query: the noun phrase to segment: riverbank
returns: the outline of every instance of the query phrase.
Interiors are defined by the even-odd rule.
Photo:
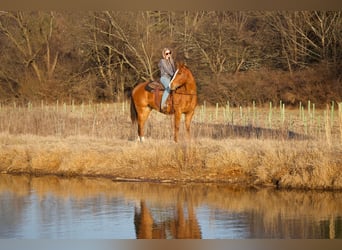
[[[341,174],[342,162],[342,150],[340,144],[328,145],[325,141],[313,140],[291,140],[253,139],[239,138],[218,140],[206,139],[196,139],[189,143],[174,143],[169,140],[159,140],[149,139],[143,143],[133,141],[117,139],[105,139],[83,136],[60,138],[52,136],[14,135],[3,133],[0,136],[0,172],[10,174],[54,175],[65,176],[80,176],[103,177],[118,181],[186,182],[210,182],[234,184],[245,186],[270,186],[282,188],[325,189],[342,189],[342,178]]]
[[[283,188],[328,189],[342,189],[342,104],[338,104],[338,110],[333,104],[322,111],[317,109],[309,101],[305,110],[302,104],[298,109],[286,109],[283,104],[277,106],[272,104],[267,108],[253,106],[241,107],[232,107],[228,104],[223,107],[209,107],[203,104],[197,108],[191,126],[191,143],[187,143],[183,138],[185,134],[183,123],[180,129],[180,143],[173,143],[173,117],[152,111],[145,127],[145,143],[136,143],[137,132],[136,127],[132,126],[129,117],[129,103],[95,104],[68,105],[57,102],[56,105],[47,105],[43,102],[39,104],[0,106],[0,173],[18,174],[104,177],[120,181],[186,182],[221,182],[245,186],[269,186]]]

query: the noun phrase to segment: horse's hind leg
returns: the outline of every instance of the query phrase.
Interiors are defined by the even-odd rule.
[[[138,119],[138,131],[139,141],[142,142],[144,141],[144,126],[147,119],[151,111],[152,110],[148,107],[137,107]]]

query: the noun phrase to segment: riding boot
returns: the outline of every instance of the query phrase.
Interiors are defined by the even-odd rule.
[[[167,101],[161,108],[161,112],[163,113],[167,113],[168,112],[168,108]]]

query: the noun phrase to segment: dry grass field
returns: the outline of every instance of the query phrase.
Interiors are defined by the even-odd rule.
[[[342,189],[342,104],[332,103],[324,109],[316,109],[314,104],[309,102],[301,105],[296,109],[288,109],[281,103],[271,104],[267,107],[258,107],[254,104],[247,107],[231,107],[228,102],[225,106],[210,107],[205,104],[198,106],[192,125],[192,139],[189,143],[185,139],[175,144],[172,139],[172,116],[167,116],[153,111],[145,127],[146,141],[142,143],[136,141],[136,128],[132,127],[129,116],[129,103],[101,104],[86,103],[77,105],[57,102],[51,106],[42,102],[23,106],[15,104],[9,105],[0,105],[0,173],[27,173],[37,175],[86,176],[106,177],[116,180],[152,181],[161,182],[217,182],[237,184],[247,186],[272,186],[284,188],[323,189]],[[181,127],[180,138],[184,138],[185,130]]]

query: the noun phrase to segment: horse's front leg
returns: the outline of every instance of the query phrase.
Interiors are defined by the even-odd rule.
[[[178,137],[180,125],[181,115],[181,113],[176,111],[174,115],[174,141],[177,142],[178,142]]]
[[[187,135],[187,139],[190,140],[191,138],[190,127],[192,118],[194,114],[194,111],[192,111],[185,114],[185,124]]]

